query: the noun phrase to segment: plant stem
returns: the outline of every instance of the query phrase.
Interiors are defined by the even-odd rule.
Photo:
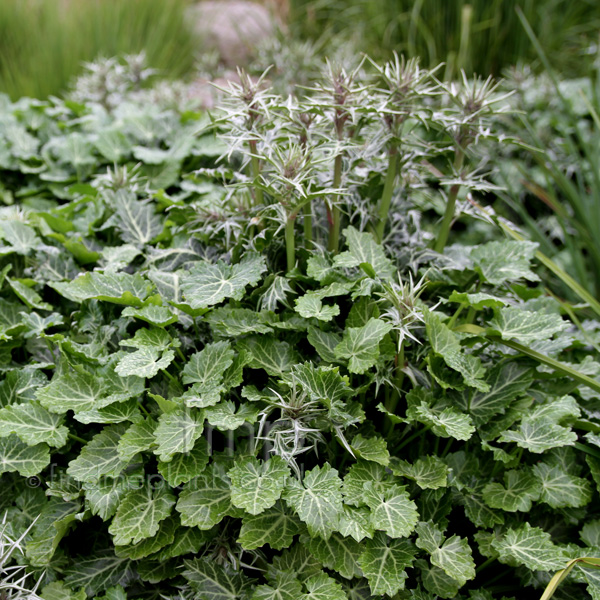
[[[303,209],[303,218],[304,238],[305,246],[308,250],[312,248],[312,203],[308,202]]]
[[[168,379],[174,383],[177,383],[177,379],[170,373],[165,369],[161,369],[161,371]]]
[[[583,385],[587,386],[597,392],[600,392],[600,382],[557,360],[540,353],[517,342],[503,339],[495,334],[488,334],[485,328],[475,325],[465,324],[455,328],[454,331],[459,332],[467,332],[487,338],[491,343],[500,343],[536,360],[540,363],[546,365],[561,374],[571,378]]]
[[[460,187],[460,185],[456,184],[451,187],[447,202],[446,208],[440,229],[433,249],[440,254],[442,252],[447,242],[454,215],[456,205],[456,201]],[[463,149],[458,149],[455,159],[454,164],[455,171],[459,171],[463,165],[464,157]]]
[[[255,180],[259,177],[260,173],[260,166],[259,159],[257,153],[257,144],[256,140],[250,140],[249,143],[251,154],[251,169],[252,175]],[[263,190],[255,186],[254,188],[255,196],[255,204],[259,205],[263,204]]]
[[[383,191],[379,206],[378,215],[378,221],[375,230],[375,237],[378,243],[382,242],[390,208],[397,175],[398,155],[397,148],[394,144],[390,149],[389,154],[388,167]]]
[[[69,433],[68,436],[68,438],[74,441],[76,441],[80,443],[87,444],[88,442],[84,439],[73,434]]]
[[[424,426],[424,427],[417,431],[412,435],[410,436],[405,440],[396,448],[396,452],[403,448],[404,447],[417,438],[421,436],[428,431],[431,427],[432,426]]]
[[[394,375],[395,381],[395,388],[389,397],[386,395],[386,400],[384,406],[390,413],[394,414],[400,399],[401,388],[402,388],[404,377],[404,373],[403,369],[404,365],[404,344],[402,343],[396,358],[395,371]],[[386,428],[386,433],[390,434],[393,429],[394,425],[393,421],[388,416],[388,422]],[[387,394],[388,389],[386,386],[386,394]]]
[[[480,573],[482,571],[488,566],[493,563],[496,559],[495,557],[491,557],[486,560],[480,565],[476,568],[476,573]]]
[[[285,242],[286,246],[287,268],[288,272],[293,270],[296,262],[295,255],[295,244],[294,227],[297,214],[297,210],[294,211],[288,216],[285,227]]]
[[[335,254],[338,253],[340,228],[341,212],[338,204],[339,198],[339,194],[336,194],[333,199],[332,206],[330,227],[329,234],[328,249]],[[342,155],[340,154],[336,156],[334,164],[334,172],[333,187],[336,189],[340,187],[342,174]]]

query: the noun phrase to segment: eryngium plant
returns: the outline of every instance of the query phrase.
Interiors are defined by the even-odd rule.
[[[6,511],[0,523],[0,596],[8,600],[38,600],[37,589],[39,584],[27,572],[25,567],[17,563],[17,559],[22,557],[24,553],[24,540],[33,525],[28,528],[18,537],[13,534],[14,529],[9,522],[9,515]]]

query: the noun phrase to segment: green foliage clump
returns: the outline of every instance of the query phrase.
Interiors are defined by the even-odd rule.
[[[0,92],[7,93],[14,101],[23,96],[43,98],[64,93],[74,77],[80,74],[83,62],[95,60],[99,56],[107,57],[145,51],[151,64],[159,70],[163,77],[177,78],[189,74],[193,68],[196,43],[185,19],[186,0],[59,0],[3,0],[0,4]]]
[[[502,239],[488,223],[480,226],[480,240],[470,244],[454,222],[470,219],[468,199],[495,192],[483,172],[487,145],[499,143],[487,121],[503,102],[490,81],[443,86],[414,62],[395,61],[378,69],[375,79],[329,64],[321,82],[302,99],[282,99],[242,73],[228,103],[212,115],[161,107],[127,93],[112,107],[93,100],[2,103],[0,159],[5,205],[0,211],[0,509],[9,515],[7,535],[22,540],[28,572],[40,581],[42,598],[182,597],[203,600],[335,600],[395,598],[486,600],[531,597],[571,560],[600,555],[598,497],[600,482],[600,361],[586,338],[599,336],[597,322],[584,335],[563,315],[538,278],[535,243]],[[597,597],[600,590],[594,570],[576,565],[561,589],[573,597]]]

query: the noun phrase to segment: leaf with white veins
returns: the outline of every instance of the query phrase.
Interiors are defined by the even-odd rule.
[[[262,462],[255,458],[247,458],[236,461],[234,467],[228,471],[228,475],[231,480],[231,499],[235,507],[242,508],[252,515],[256,515],[273,506],[280,497],[290,472],[286,462],[278,456],[272,456],[269,460]]]
[[[168,517],[176,500],[174,495],[163,485],[157,486],[155,490],[151,484],[145,484],[142,489],[129,491],[125,494],[120,503],[114,518],[109,528],[109,532],[113,535],[115,545],[135,544],[144,539],[154,536],[158,531],[160,522]]]
[[[319,535],[327,539],[335,529],[342,509],[341,481],[338,476],[338,472],[326,463],[323,467],[316,467],[306,473],[302,482],[295,479],[289,479],[287,487],[282,495],[289,506],[295,510],[302,521],[306,523],[311,535]]]

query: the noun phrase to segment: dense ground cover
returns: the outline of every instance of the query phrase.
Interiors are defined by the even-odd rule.
[[[600,477],[598,324],[591,305],[576,308],[588,321],[579,328],[545,286],[535,243],[505,238],[496,216],[476,208],[497,194],[490,165],[507,143],[495,123],[511,101],[488,81],[441,84],[415,62],[396,61],[365,74],[362,66],[350,71],[330,65],[302,99],[281,97],[244,75],[227,102],[210,116],[179,107],[180,93],[130,91],[137,79],[113,63],[122,84],[104,95],[84,81],[75,100],[3,100],[0,116],[0,168],[2,172],[1,257],[0,510],[6,513],[1,539],[18,541],[24,552],[0,561],[0,569],[23,563],[43,598],[193,597],[210,600],[408,598],[528,598],[540,595],[553,573],[575,558],[600,556],[598,500]],[[558,591],[562,598],[599,597],[597,572],[578,565]],[[23,575],[6,571],[1,589]]]

